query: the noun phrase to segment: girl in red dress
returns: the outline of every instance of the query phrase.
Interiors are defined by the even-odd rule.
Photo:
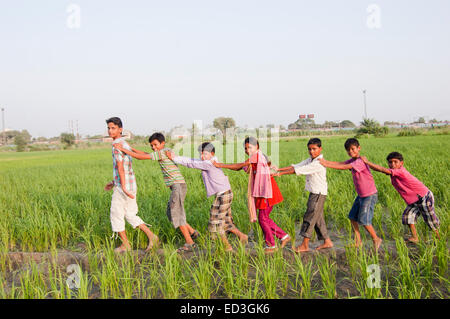
[[[269,167],[271,163],[268,159],[259,149],[259,143],[254,137],[247,137],[244,143],[246,153],[250,157],[245,163],[229,164],[213,163],[216,167],[232,169],[233,170],[239,170],[243,169],[250,174],[249,181],[249,208],[250,218],[252,222],[257,221],[251,210],[258,209],[258,220],[264,235],[266,244],[265,253],[273,253],[277,248],[274,237],[275,236],[280,239],[282,248],[291,240],[290,236],[279,227],[269,216],[273,208],[273,206],[283,201],[283,197],[273,176],[270,176],[270,171]]]

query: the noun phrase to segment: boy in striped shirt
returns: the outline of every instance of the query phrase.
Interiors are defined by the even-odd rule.
[[[179,252],[186,251],[191,251],[195,246],[193,240],[199,236],[199,233],[188,224],[186,220],[186,216],[184,208],[184,202],[187,191],[187,187],[184,179],[177,165],[167,157],[166,152],[171,150],[165,147],[165,138],[163,134],[159,133],[155,133],[149,137],[150,146],[154,152],[149,153],[131,148],[131,151],[123,148],[119,145],[113,145],[121,151],[139,160],[154,160],[159,162],[166,186],[171,189],[171,193],[167,208],[167,215],[169,220],[175,228],[179,228],[185,239],[186,243],[179,250]]]
[[[122,245],[116,248],[114,252],[122,252],[131,250],[131,246],[126,235],[125,226],[125,220],[131,224],[133,228],[138,228],[144,232],[148,237],[149,241],[146,251],[149,251],[154,245],[158,243],[158,237],[153,233],[149,229],[141,218],[137,216],[138,208],[136,200],[137,188],[136,181],[132,165],[132,161],[131,157],[125,154],[113,146],[112,150],[113,168],[113,173],[114,179],[105,186],[106,191],[113,190],[110,213],[111,224],[113,232],[117,233],[122,241]],[[129,149],[130,147],[122,137],[122,120],[116,116],[106,120],[109,135],[113,140],[114,145],[119,145],[123,149]]]

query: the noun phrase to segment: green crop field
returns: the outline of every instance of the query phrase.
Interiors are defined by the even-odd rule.
[[[258,224],[250,224],[246,206],[247,177],[244,173],[226,170],[235,195],[232,207],[234,222],[243,232],[251,234],[248,246],[241,246],[235,238],[230,237],[235,253],[226,253],[221,244],[209,237],[207,227],[212,199],[207,199],[200,171],[180,167],[189,188],[185,204],[189,224],[200,231],[199,248],[193,253],[177,254],[175,249],[184,243],[180,232],[173,229],[166,216],[169,189],[165,187],[158,162],[133,160],[138,188],[139,215],[161,239],[161,246],[149,253],[143,253],[147,243],[143,233],[127,225],[127,234],[133,246],[133,252],[117,255],[112,250],[121,243],[112,236],[109,215],[111,193],[102,189],[112,178],[111,148],[20,153],[0,152],[0,298],[354,298],[449,298],[448,248],[447,241],[449,230],[449,160],[450,139],[447,135],[435,136],[361,138],[362,154],[375,163],[386,166],[385,156],[393,150],[404,154],[406,168],[434,192],[437,214],[441,222],[439,242],[434,237],[420,216],[418,221],[419,245],[406,244],[404,238],[409,235],[407,228],[401,224],[401,215],[406,205],[385,175],[373,171],[379,198],[372,223],[384,242],[378,254],[373,253],[371,238],[361,229],[364,246],[357,250],[348,246],[353,242],[350,222],[347,216],[356,195],[350,172],[327,169],[329,193],[325,205],[325,217],[335,248],[298,254],[287,247],[270,256],[264,255],[262,233]],[[298,235],[308,196],[304,189],[304,177],[290,175],[276,178],[285,200],[274,208],[271,217],[296,240],[296,246],[301,240]],[[280,167],[299,162],[308,157],[305,138],[280,141]],[[322,139],[325,159],[340,161],[349,159],[343,146],[346,137],[327,137]],[[372,275],[369,265],[378,265],[380,272],[377,286],[368,285]],[[310,243],[313,250],[320,242],[314,237]],[[76,288],[67,283],[76,274]],[[79,272],[74,272],[69,265],[79,265]],[[137,145],[148,152],[147,145]]]

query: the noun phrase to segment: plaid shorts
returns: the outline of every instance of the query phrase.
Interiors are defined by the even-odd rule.
[[[405,225],[415,224],[420,213],[424,219],[424,220],[431,230],[435,230],[439,228],[440,222],[435,212],[434,207],[434,198],[433,193],[429,190],[425,196],[421,198],[416,202],[407,206],[402,215],[402,224]]]
[[[233,194],[231,190],[229,190],[221,194],[217,195],[211,207],[210,212],[210,217],[208,225],[208,230],[212,233],[224,234],[235,228],[236,228],[233,222],[231,211],[231,206],[233,198]]]

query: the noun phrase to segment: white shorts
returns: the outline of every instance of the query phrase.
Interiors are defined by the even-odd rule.
[[[121,232],[125,230],[125,219],[134,229],[140,225],[145,223],[141,218],[137,216],[138,208],[136,198],[132,199],[125,194],[120,187],[114,187],[113,192],[111,203],[110,217],[112,229],[113,232]],[[135,193],[132,194],[135,195]]]

